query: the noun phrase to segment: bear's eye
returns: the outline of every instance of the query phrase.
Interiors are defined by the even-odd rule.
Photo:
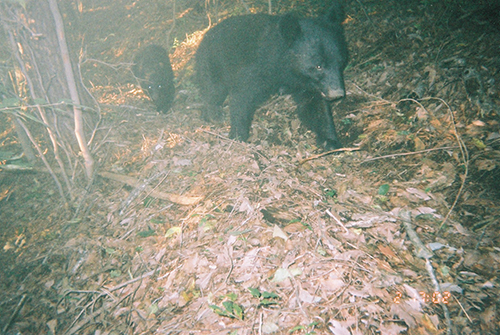
[[[310,72],[322,72],[324,70],[323,66],[318,64],[318,65],[311,66],[309,69]]]

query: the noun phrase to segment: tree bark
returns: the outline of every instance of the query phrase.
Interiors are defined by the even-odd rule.
[[[71,193],[73,182],[67,175],[80,175],[71,170],[82,157],[87,181],[91,180],[93,172],[93,160],[85,137],[92,129],[85,129],[84,125],[92,127],[92,115],[83,113],[81,104],[89,104],[91,100],[83,89],[79,75],[71,61],[72,57],[66,43],[63,22],[56,0],[29,0],[24,7],[21,2],[0,2],[0,18],[7,33],[10,37],[16,66],[24,78],[24,82],[17,91],[22,104],[18,116],[25,118],[26,132],[34,132],[29,137],[36,140],[35,147],[46,148],[49,143],[53,150],[42,150],[44,161],[57,164],[59,168],[51,170],[57,171],[56,184],[60,185],[58,178],[63,178],[68,192]],[[52,154],[54,159],[49,159]]]
[[[90,153],[85,139],[85,135],[83,127],[83,123],[82,112],[80,108],[81,104],[73,72],[65,37],[63,21],[57,5],[56,0],[48,0],[51,11],[54,19],[57,36],[57,39],[61,53],[62,61],[68,89],[73,103],[73,109],[75,129],[75,133],[84,161],[87,178],[91,180],[93,172],[93,159]]]

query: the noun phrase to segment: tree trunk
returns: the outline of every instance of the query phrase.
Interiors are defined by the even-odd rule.
[[[66,190],[59,192],[71,194],[73,184],[68,175],[79,175],[69,169],[81,165],[81,157],[83,157],[83,166],[88,180],[92,178],[93,162],[85,137],[93,129],[85,129],[83,119],[87,118],[85,124],[93,125],[91,114],[82,114],[82,104],[91,106],[91,99],[83,89],[79,75],[76,71],[75,62],[71,63],[77,57],[72,57],[68,50],[61,17],[56,0],[29,0],[24,7],[14,2],[0,2],[3,25],[10,38],[15,66],[22,74],[24,78],[23,85],[18,85],[17,92],[23,107],[19,109],[19,116],[24,119],[25,131],[34,133],[36,136],[28,136],[39,153],[45,155],[42,160],[59,186],[63,179]],[[49,165],[58,166],[54,168]]]

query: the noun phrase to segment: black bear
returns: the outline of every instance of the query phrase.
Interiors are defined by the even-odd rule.
[[[291,14],[280,16],[259,14],[231,17],[221,22],[207,32],[199,45],[195,58],[196,79],[200,94],[205,103],[202,115],[205,119],[214,117],[221,112],[221,106],[229,94],[230,122],[231,126],[230,137],[244,141],[248,140],[251,123],[256,109],[273,94],[280,92],[291,94],[298,106],[297,110],[299,118],[303,124],[316,133],[318,144],[325,145],[325,149],[334,149],[342,147],[336,133],[331,110],[331,101],[345,96],[343,72],[347,64],[348,54],[342,23],[344,19],[344,11],[340,3],[335,2],[324,16],[313,18],[298,18]]]
[[[149,45],[138,52],[135,58],[132,68],[133,73],[139,80],[141,87],[144,91],[152,100],[155,104],[158,111],[165,113],[169,111],[175,96],[174,76],[169,57],[167,51],[159,45]]]

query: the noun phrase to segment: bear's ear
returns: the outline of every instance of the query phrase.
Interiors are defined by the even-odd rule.
[[[287,14],[282,16],[279,23],[280,34],[284,39],[287,44],[290,45],[300,37],[302,33],[300,25],[299,19],[292,14]]]
[[[326,15],[326,19],[331,23],[337,24],[341,24],[345,19],[345,16],[344,7],[340,0],[335,0],[332,5],[328,11]]]

